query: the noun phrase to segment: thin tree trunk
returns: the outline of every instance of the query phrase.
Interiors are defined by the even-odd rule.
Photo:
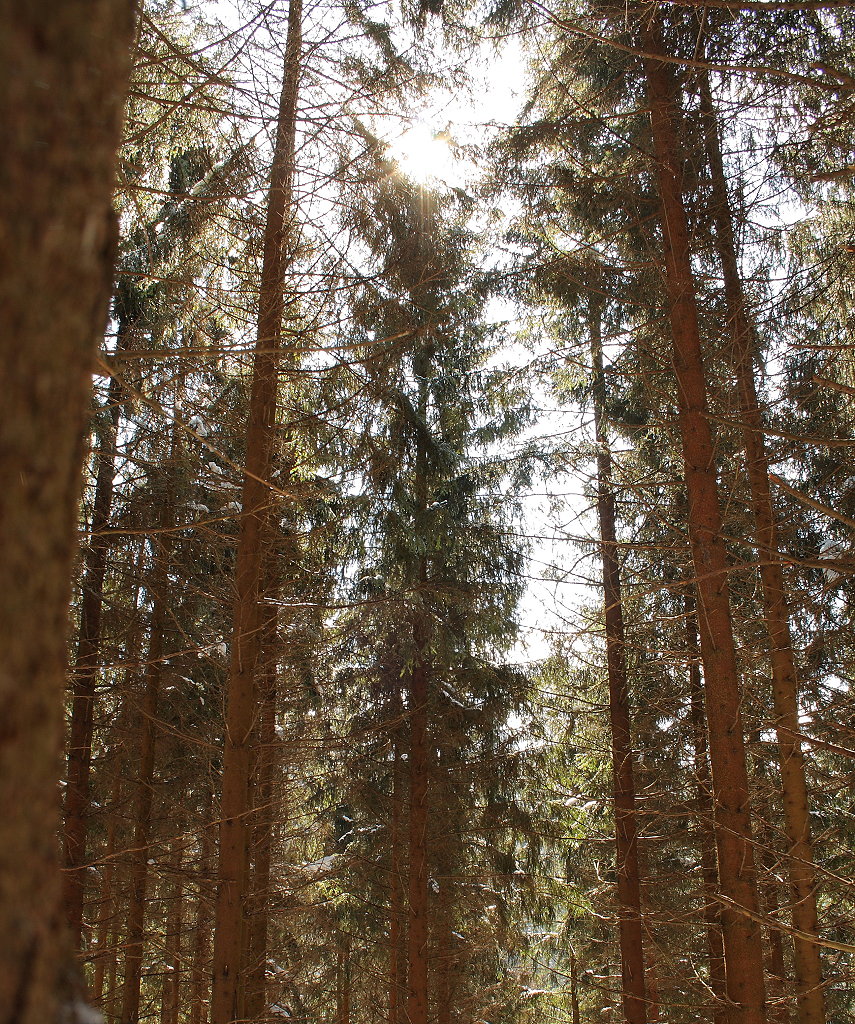
[[[259,594],[262,575],[262,540],[269,501],[268,481],[276,416],[279,351],[284,312],[283,280],[288,260],[286,245],[293,213],[293,183],[297,103],[302,45],[302,0],[290,0],[285,64],[268,201],[259,302],[258,325],[247,431],[246,462],[238,543],[230,666],[228,686],[222,792],[211,1020],[212,1024],[227,1024],[236,1019],[239,978],[243,961],[245,884],[248,828],[247,821],[251,742],[257,707],[255,674],[260,652]]]
[[[0,1021],[27,1024],[57,1020],[56,1003],[66,1000],[64,916],[56,837],[61,825],[57,790],[62,746],[70,584],[76,546],[82,446],[94,351],[105,326],[117,231],[110,205],[128,74],[133,21],[133,0],[0,0],[0,117],[5,141],[0,150],[0,351],[3,400],[0,406],[0,676],[0,887]]]
[[[94,1004],[98,1006],[102,1003],[105,974],[108,960],[115,957],[115,950],[107,950],[110,924],[115,911],[114,885],[116,840],[118,824],[118,810],[121,782],[120,764],[114,775],[108,818],[108,829],[103,860],[101,892],[96,923],[96,955],[94,961],[91,991]],[[120,755],[115,752],[114,756],[120,763]]]
[[[705,680],[705,699],[716,818],[716,831],[728,997],[735,1004],[734,1019],[739,1024],[766,1024],[766,1009],[756,872],[751,834],[750,800],[727,575],[727,563],[717,485],[714,448],[709,420],[687,220],[681,190],[681,172],[676,126],[679,110],[670,66],[654,57],[661,52],[658,33],[650,24],[645,31],[646,72],[661,210],[662,234],[678,397],[678,407],[689,507],[689,531],[696,577],[699,628]]]
[[[589,325],[593,372],[594,421],[597,446],[597,502],[603,582],[611,738],[612,745],[616,867],[623,1006],[627,1024],[646,1024],[648,1013],[648,996],[645,980],[634,770],[619,565],[617,559],[616,517],[612,481],[612,463],[604,424],[605,390],[601,335],[602,297],[593,289],[589,296]]]
[[[183,924],[183,909],[182,850],[180,836],[172,840],[172,849],[169,859],[169,869],[171,876],[167,887],[168,899],[166,914],[165,968],[161,1007],[161,1024],[178,1024],[182,966],[181,948]]]
[[[213,819],[213,793],[209,787],[206,796],[203,813],[204,824],[201,832],[198,874],[198,899],[195,926],[190,1004],[190,1024],[204,1024],[207,1020],[207,1003],[209,980],[210,935],[211,917],[208,888],[210,884]]]
[[[782,782],[785,831],[789,842],[787,867],[792,894],[792,924],[806,936],[818,937],[818,920],[815,887],[816,883],[804,757],[799,736],[798,705],[798,677],[790,627],[790,612],[769,481],[769,463],[754,371],[756,349],[755,336],[740,275],[727,186],[716,117],[707,73],[699,75],[708,160],[710,165],[717,247],[723,271],[725,296],[732,336],[732,360],[737,382],[746,465],[763,594],[765,626],[769,637],[778,756]],[[794,936],[794,962],[799,1024],[824,1024],[826,1016],[819,946],[808,937]]]
[[[65,803],[64,862],[64,898],[70,935],[75,948],[80,948],[82,930],[88,817],[90,808],[89,781],[94,714],[94,702],[101,637],[101,619],[109,544],[106,528],[111,514],[114,485],[116,450],[121,408],[121,389],[117,378],[112,378],[106,404],[99,412],[108,419],[99,432],[95,493],[90,527],[91,537],[82,583],[82,601],[76,658],[74,666]]]
[[[687,591],[683,598],[689,667],[690,711],[694,753],[694,772],[696,788],[697,824],[703,886],[704,909],[709,963],[709,985],[715,1000],[714,1024],[727,1024],[729,1016],[726,1000],[726,981],[720,905],[717,899],[718,881],[713,821],[713,799],[708,756],[697,624],[694,598]]]
[[[349,933],[343,932],[340,936],[340,941],[337,970],[338,977],[337,982],[337,993],[336,1024],[350,1024],[351,1014],[351,979],[350,948],[351,938]]]
[[[425,665],[419,660],[413,670],[410,682],[410,741],[409,760],[410,782],[409,811],[409,872],[408,958],[407,969],[408,993],[406,1011],[407,1024],[428,1024],[429,871],[427,854],[429,749],[428,732],[428,680]]]
[[[400,755],[400,709],[396,708],[393,742],[390,847],[390,918],[389,941],[389,1024],[401,1024],[401,993],[405,990],[404,963],[401,956],[403,941],[401,933],[403,920],[402,866],[401,860],[402,828],[401,818],[402,802],[402,787]]]
[[[158,709],[163,663],[164,643],[169,595],[169,564],[174,538],[169,529],[174,526],[174,485],[171,479],[166,482],[167,492],[164,497],[159,531],[153,540],[156,556],[149,587],[154,602],[152,612],[143,701],[140,711],[137,792],[135,801],[133,843],[130,870],[130,887],[125,936],[125,952],[121,1018],[123,1024],[138,1024],[139,1013],[152,807],[153,801]],[[176,457],[176,431],[173,435],[172,458]]]
[[[571,1024],[580,1024],[580,1012],[578,988],[577,961],[573,950],[571,946],[569,954],[570,988],[571,1010]]]
[[[268,659],[258,734],[258,749],[257,781],[254,788],[255,796],[256,822],[253,834],[253,865],[249,921],[248,964],[246,987],[245,1016],[250,1021],[258,1019],[266,1010],[266,977],[273,822],[276,817],[274,777],[279,758],[276,731],[277,677],[273,651],[276,611],[269,612],[265,630]]]

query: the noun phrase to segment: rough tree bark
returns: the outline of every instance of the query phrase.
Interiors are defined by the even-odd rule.
[[[652,20],[644,30],[645,69],[655,156],[655,173],[660,197],[662,237],[678,402],[678,414],[689,508],[688,523],[695,573],[709,747],[715,805],[716,837],[728,997],[734,1005],[734,1024],[766,1024],[766,1005],[756,872],[751,834],[750,800],[740,702],[740,692],[730,609],[727,561],[701,351],[699,323],[686,213],[681,189],[681,167],[677,130],[679,112],[671,65],[655,58],[661,51],[658,28]]]
[[[718,874],[713,826],[713,799],[710,775],[697,624],[694,597],[688,591],[684,595],[685,624],[689,667],[690,714],[692,730],[696,795],[698,840],[703,886],[704,909],[709,963],[709,986],[715,1000],[713,1024],[727,1024],[726,984],[720,906],[716,898],[718,887]]]
[[[265,227],[256,342],[247,432],[246,459],[238,542],[223,772],[211,1015],[211,1024],[229,1024],[236,1019],[240,975],[245,937],[244,911],[249,823],[247,819],[252,733],[258,706],[255,676],[262,644],[259,616],[259,603],[263,564],[263,537],[269,499],[268,483],[277,405],[277,375],[284,310],[283,282],[289,258],[287,247],[293,213],[293,183],[297,104],[302,46],[302,1],[290,0],[284,70]]]
[[[158,533],[154,536],[155,561],[148,587],[153,599],[143,698],[139,714],[138,768],[137,787],[133,816],[134,823],[133,842],[129,871],[130,886],[125,937],[125,953],[121,1019],[124,1024],[137,1024],[139,1015],[150,841],[157,733],[157,718],[164,658],[164,639],[169,607],[169,566],[174,537],[171,531],[175,524],[174,497],[174,483],[170,475],[166,481],[166,493],[163,497]],[[177,427],[173,432],[172,459],[176,456]]]
[[[84,429],[94,351],[105,325],[115,247],[115,228],[110,203],[129,67],[133,20],[133,0],[0,0],[0,122],[5,130],[0,151],[0,433],[0,708],[0,936],[0,1020],[24,1024],[54,1020],[65,966],[60,877],[55,839],[61,821],[57,791],[62,743],[67,624]]]
[[[610,723],[612,748],[615,846],[623,1009],[627,1024],[646,1024],[648,1017],[648,997],[644,964],[640,874],[634,772],[620,572],[617,556],[616,513],[612,481],[612,462],[604,423],[605,393],[601,327],[602,317],[602,296],[593,288],[589,295],[588,323],[592,361],[592,383],[595,432],[597,444],[597,505],[603,585]]]
[[[769,462],[754,370],[756,349],[755,336],[740,273],[717,120],[707,73],[699,76],[708,161],[710,166],[717,248],[722,268],[732,342],[731,357],[737,381],[744,451],[762,587],[765,625],[769,637],[778,756],[782,782],[785,830],[789,844],[787,867],[792,894],[792,924],[802,935],[794,935],[793,948],[799,1024],[824,1024],[826,1015],[819,947],[810,937],[818,937],[818,917],[815,890],[816,878],[809,814],[809,799],[798,717],[798,677],[790,627],[790,611],[769,480]]]

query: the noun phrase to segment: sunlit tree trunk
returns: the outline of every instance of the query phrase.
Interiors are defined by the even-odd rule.
[[[3,396],[0,408],[0,708],[0,941],[0,1015],[19,1024],[57,1020],[56,1004],[65,1000],[64,917],[56,837],[61,823],[57,784],[60,773],[70,584],[76,544],[82,446],[94,351],[105,326],[115,250],[115,220],[110,207],[128,73],[133,21],[133,0],[0,0],[0,113],[4,142],[0,150],[0,369]]]
[[[671,65],[654,58],[662,52],[657,31],[651,23],[644,32],[645,67],[655,155],[655,172],[660,197],[662,238],[678,399],[678,419],[682,443],[689,508],[688,522],[696,579],[699,627],[705,683],[705,700],[716,819],[716,833],[728,996],[734,1005],[735,1024],[766,1024],[766,1009],[756,872],[751,835],[750,801],[727,575],[727,562],[702,359],[698,316],[686,214],[683,202],[677,126],[679,113]]]
[[[764,621],[769,637],[778,756],[782,782],[785,829],[789,844],[787,867],[792,893],[792,923],[801,935],[794,935],[794,962],[799,1024],[824,1024],[826,1018],[819,946],[810,939],[818,936],[815,869],[809,815],[809,800],[798,718],[798,677],[790,627],[790,611],[769,481],[769,463],[755,379],[756,341],[740,274],[730,204],[716,117],[707,73],[699,75],[708,159],[710,166],[716,239],[721,264],[732,340],[732,361],[737,381],[743,441],[763,595]]]
[[[239,981],[245,941],[244,910],[249,825],[247,820],[252,734],[258,707],[255,675],[261,647],[259,604],[263,564],[263,537],[270,497],[268,481],[276,416],[279,354],[284,312],[283,278],[288,264],[287,244],[293,215],[293,182],[297,103],[302,44],[302,0],[290,0],[284,71],[264,236],[257,333],[247,430],[246,461],[238,542],[232,636],[226,712],[216,915],[211,1024],[227,1024],[236,1019]]]
[[[648,996],[645,980],[640,878],[634,772],[620,577],[617,549],[615,504],[612,488],[612,462],[604,423],[605,393],[601,331],[602,297],[594,290],[590,292],[588,313],[593,375],[593,400],[597,453],[597,506],[602,567],[612,756],[615,832],[615,854],[619,916],[619,942],[621,955],[623,1008],[627,1024],[646,1024],[648,1017]]]

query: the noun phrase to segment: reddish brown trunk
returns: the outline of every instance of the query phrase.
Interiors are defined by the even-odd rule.
[[[401,956],[403,942],[401,932],[403,917],[403,907],[401,845],[402,841],[401,816],[402,795],[401,791],[400,736],[399,714],[394,724],[391,805],[390,851],[390,919],[389,942],[389,1024],[401,1024],[401,994],[405,989],[405,979],[402,975],[404,966]]]
[[[137,795],[135,800],[133,842],[130,869],[130,889],[125,934],[125,951],[121,1017],[123,1024],[138,1024],[143,950],[151,819],[153,800],[158,708],[163,659],[163,644],[168,596],[168,561],[172,541],[169,533],[160,533],[155,540],[157,555],[150,585],[154,600],[150,630],[150,639],[145,678],[145,688],[140,712],[139,731]]]
[[[698,618],[705,683],[705,698],[714,798],[728,997],[734,1005],[734,1020],[740,1024],[766,1024],[765,994],[756,874],[751,836],[750,801],[740,703],[740,693],[730,612],[727,564],[717,486],[714,446],[710,429],[687,220],[681,190],[681,170],[676,125],[679,113],[670,65],[650,57],[645,62],[661,209],[661,220],[681,434],[689,508],[689,532],[697,581]],[[661,52],[656,32],[650,27],[645,31],[644,50],[652,56]]]
[[[223,772],[211,1020],[212,1024],[230,1024],[236,1017],[244,938],[243,916],[246,882],[248,824],[247,817],[252,733],[257,709],[255,674],[261,647],[259,612],[263,528],[267,515],[272,444],[276,418],[279,353],[284,312],[283,282],[288,258],[286,244],[293,212],[293,180],[298,87],[302,45],[302,0],[290,0],[285,64],[267,210],[255,353],[247,432],[246,461],[238,542]]]
[[[209,981],[209,972],[211,912],[210,907],[212,831],[214,827],[213,818],[213,795],[209,788],[206,795],[203,814],[204,825],[201,832],[198,872],[198,899],[195,926],[190,1004],[190,1024],[207,1024],[207,1004]]]
[[[108,416],[108,422],[100,432],[94,500],[90,529],[91,538],[82,581],[82,600],[76,659],[73,671],[73,688],[69,731],[67,777],[65,801],[64,862],[64,899],[71,938],[76,949],[80,947],[83,915],[87,828],[90,801],[89,782],[94,715],[94,701],[100,645],[103,595],[109,545],[105,531],[111,514],[115,471],[115,449],[119,429],[121,389],[115,377],[110,383],[107,402],[100,414]]]
[[[277,684],[275,663],[269,655],[265,681],[258,735],[259,747],[255,793],[256,824],[253,833],[253,865],[251,889],[245,1016],[250,1021],[260,1018],[266,1010],[266,991],[267,935],[268,931],[273,820],[276,816],[274,777],[278,761],[277,752],[276,721]],[[275,628],[275,611],[270,616],[265,630],[269,652]]]
[[[612,465],[603,419],[605,399],[601,334],[601,297],[592,291],[589,301],[589,324],[593,369],[594,417],[597,446],[597,502],[603,582],[610,720],[612,747],[617,889],[619,920],[619,942],[621,955],[623,1006],[627,1024],[646,1024],[648,1012],[648,995],[645,982],[640,878],[635,799],[634,770],[621,596],[621,585],[617,549],[615,504],[612,489]]]
[[[410,741],[409,760],[410,782],[409,814],[410,822],[409,845],[409,905],[408,928],[408,991],[406,1014],[408,1024],[428,1024],[428,1012],[429,871],[428,862],[428,789],[429,761],[428,728],[428,694],[427,673],[423,664],[417,663],[411,675],[409,700],[410,706]]]
[[[799,1024],[824,1024],[826,1018],[819,946],[807,936],[818,937],[818,920],[815,890],[815,873],[804,757],[799,736],[798,705],[798,679],[790,627],[790,612],[769,481],[769,466],[763,420],[757,395],[754,370],[756,348],[755,337],[740,275],[717,122],[707,74],[700,75],[701,102],[711,174],[717,241],[732,337],[732,361],[737,380],[744,449],[763,594],[764,618],[769,639],[779,766],[781,772],[786,835],[789,842],[787,866],[792,894],[792,920],[795,928],[806,935],[794,937],[794,962]]]
[[[115,770],[108,814],[108,830],[101,871],[102,881],[96,924],[96,953],[93,966],[92,998],[96,1006],[102,1004],[104,988],[104,980],[109,958],[115,959],[115,950],[107,948],[111,920],[113,916],[115,903],[113,889],[118,818],[117,810],[120,796],[121,776],[121,768],[120,764]],[[116,761],[120,762],[119,755],[114,755]]]
[[[61,773],[70,583],[77,536],[82,443],[95,349],[105,327],[115,247],[115,221],[110,206],[128,75],[133,18],[132,0],[3,0],[0,12],[0,118],[5,143],[0,148],[0,344],[3,395],[0,404],[0,706],[0,937],[0,1020],[24,1024],[58,1020],[67,976],[61,882],[55,836],[61,831],[57,781]]]
[[[165,888],[167,895],[165,957],[160,1019],[162,1024],[178,1024],[182,965],[181,948],[183,920],[182,848],[179,844],[181,840],[177,838],[172,841],[172,850],[169,859],[169,869],[170,877]]]
[[[697,625],[694,599],[688,592],[684,597],[684,606],[689,664],[690,708],[694,753],[694,770],[696,786],[697,824],[703,885],[704,908],[709,962],[709,986],[715,999],[714,1024],[728,1024],[729,1013],[726,1003],[726,983],[723,940],[721,926],[720,904],[717,899],[718,879],[713,822],[713,800],[708,757]]]

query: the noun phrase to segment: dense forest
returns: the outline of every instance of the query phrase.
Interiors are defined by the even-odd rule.
[[[543,1024],[838,1024],[855,1019],[855,457],[855,4],[831,0],[0,0],[0,353],[0,1024]]]

